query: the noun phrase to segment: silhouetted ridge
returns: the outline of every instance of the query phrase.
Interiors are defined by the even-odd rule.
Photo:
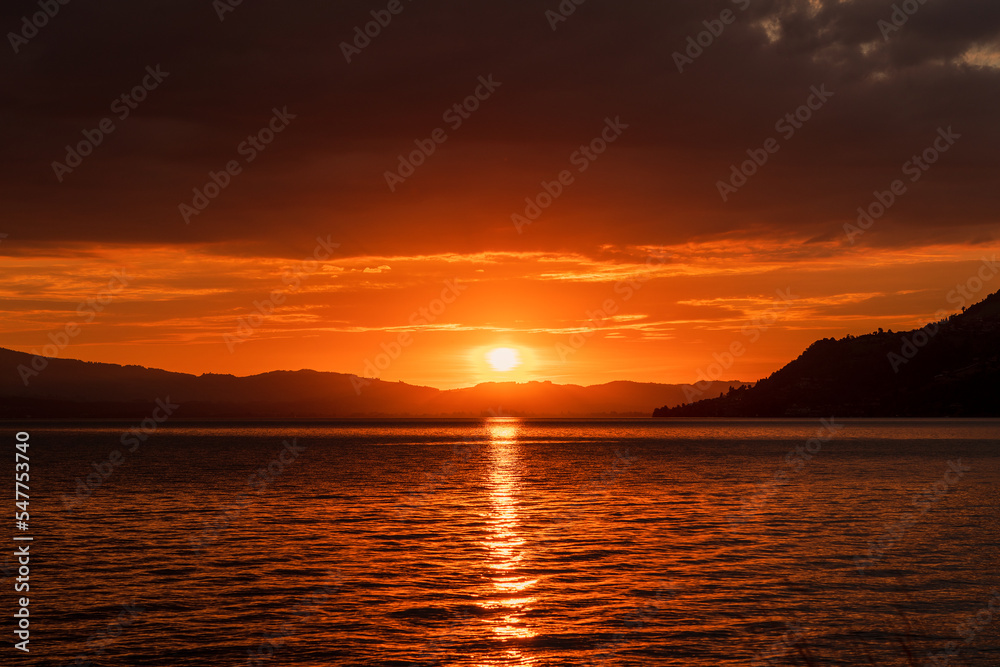
[[[813,343],[796,359],[753,386],[732,390],[723,396],[674,407],[661,407],[653,412],[656,417],[1000,417],[1000,362],[997,345],[1000,340],[1000,291],[960,313],[905,333],[879,332],[856,337],[822,339]]]
[[[662,403],[682,401],[689,385],[619,382],[591,386],[559,385],[550,382],[490,383],[449,391],[341,374],[308,370],[270,372],[247,377],[219,374],[194,375],[147,368],[53,358],[41,361],[32,355],[0,348],[0,417],[15,418],[146,417],[158,398],[180,404],[177,417],[235,419],[291,419],[355,417],[478,417],[498,415],[546,417],[584,417],[645,416]],[[741,383],[719,382],[712,385],[717,394]],[[35,372],[32,364],[44,367]]]

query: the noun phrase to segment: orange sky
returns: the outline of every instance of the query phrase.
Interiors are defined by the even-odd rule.
[[[585,4],[554,28],[537,3],[476,4],[443,1],[406,10],[348,62],[340,45],[369,14],[366,4],[305,2],[294,11],[245,3],[221,21],[208,6],[72,6],[9,57],[3,69],[5,130],[0,231],[0,346],[23,351],[189,372],[251,373],[308,367],[448,388],[505,379],[591,384],[619,379],[691,383],[720,363],[721,379],[758,380],[784,365],[817,338],[915,327],[999,289],[989,280],[964,297],[956,293],[997,250],[1000,71],[1000,6],[966,1],[927,4],[901,29],[884,36],[878,26],[888,13],[879,3],[827,1]],[[724,7],[736,10],[734,21],[679,72],[676,58]],[[516,348],[523,363],[506,374],[491,369],[484,354],[497,347]],[[67,149],[92,136],[105,118],[113,128],[70,171]],[[861,235],[844,229],[880,199],[889,206]],[[124,268],[127,281],[99,311],[87,304]],[[248,330],[240,325],[273,293],[282,303]],[[400,158],[420,149],[415,169],[400,168]],[[0,20],[16,26],[20,10],[6,6]],[[141,97],[122,118],[122,95]],[[612,308],[596,327],[588,314]],[[80,329],[55,346],[71,322]]]
[[[654,249],[606,249],[603,260],[567,253],[487,253],[460,255],[329,258],[312,266],[276,258],[240,258],[210,253],[208,248],[91,248],[85,256],[5,258],[2,266],[11,278],[2,286],[5,301],[31,306],[5,310],[0,332],[9,348],[38,352],[71,321],[81,329],[56,356],[160,367],[178,371],[244,374],[302,368],[366,374],[366,361],[379,366],[378,378],[443,387],[506,379],[592,384],[619,379],[680,383],[693,381],[739,342],[745,350],[726,363],[723,379],[755,380],[782,366],[816,338],[866,333],[878,326],[900,330],[920,326],[941,309],[956,310],[962,300],[972,303],[998,287],[988,281],[967,300],[954,289],[976,275],[984,249],[960,245],[879,251],[794,242],[786,244],[717,243],[656,248],[666,260],[645,262]],[[518,349],[522,365],[502,374],[485,363],[485,354],[496,346]],[[128,285],[108,287],[112,272],[123,268]],[[387,349],[396,356],[390,363],[376,357]],[[98,299],[112,291],[111,301],[102,307]],[[283,301],[273,311],[267,301]],[[240,329],[240,319],[256,327]]]

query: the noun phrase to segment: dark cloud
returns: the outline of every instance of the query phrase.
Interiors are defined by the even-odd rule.
[[[841,226],[900,174],[901,165],[932,142],[939,127],[951,127],[963,137],[862,241],[885,245],[991,239],[998,203],[998,131],[994,116],[1000,99],[1000,5],[969,0],[927,3],[885,40],[877,21],[891,19],[892,3],[830,1],[672,2],[588,0],[553,31],[544,13],[558,2],[472,3],[414,0],[348,65],[339,46],[384,3],[242,3],[221,22],[209,0],[177,2],[69,2],[15,54],[8,44],[2,60],[3,165],[5,253],[34,244],[101,243],[216,244],[230,252],[298,254],[319,234],[334,233],[349,252],[382,254],[511,249],[571,249],[594,255],[600,245],[674,243],[721,234],[818,238],[841,235]],[[599,133],[606,116],[620,117],[630,128],[529,230],[518,236],[509,220],[512,214],[568,164],[570,153]],[[444,125],[442,112],[474,91],[479,76],[492,74],[502,85],[396,193],[390,193],[381,174],[396,165],[396,156]],[[237,154],[240,143],[267,123],[275,106],[297,115],[293,123],[201,214],[186,226],[176,208]],[[110,113],[109,103],[141,81],[148,65],[171,73],[62,184],[57,182],[50,164]],[[777,132],[775,121],[805,103],[812,86],[826,85],[835,95],[725,204],[715,183]],[[680,74],[672,55],[728,8],[736,19]],[[0,25],[13,32],[38,4],[14,1],[0,9]]]

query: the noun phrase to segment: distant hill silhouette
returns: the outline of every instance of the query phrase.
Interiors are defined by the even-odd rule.
[[[958,417],[1000,417],[1000,291],[960,313],[905,333],[881,332],[836,340],[832,338],[816,341],[792,362],[754,385],[733,390],[722,396],[673,407],[654,410],[653,417]]]
[[[23,381],[24,369],[32,369],[33,355],[0,348],[0,418],[142,418],[149,415],[157,398],[180,404],[178,418],[269,419],[368,417],[477,417],[495,415],[546,417],[584,417],[647,416],[658,405],[684,401],[685,389],[691,392],[691,385],[619,382],[590,386],[560,385],[549,382],[510,383],[486,383],[464,389],[446,390],[361,378],[353,375],[306,370],[278,371],[246,377],[216,374],[194,375],[140,367],[51,358],[36,375],[27,374],[28,386]],[[742,382],[713,382],[712,391],[719,393]]]

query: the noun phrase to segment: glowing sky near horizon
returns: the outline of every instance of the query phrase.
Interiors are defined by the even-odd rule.
[[[495,379],[590,384],[620,379],[685,383],[725,359],[725,379],[757,380],[789,362],[816,338],[918,327],[943,309],[953,313],[1000,288],[1000,277],[969,284],[997,251],[1000,72],[1000,7],[965,0],[927,5],[885,39],[878,25],[892,9],[860,1],[791,0],[747,3],[585,3],[554,29],[538,4],[409,3],[349,64],[338,45],[370,17],[368,4],[306,2],[295,8],[243,4],[220,21],[209,3],[177,3],[154,7],[69,5],[4,64],[6,117],[0,231],[0,347],[39,353],[71,321],[81,328],[56,356],[184,371],[247,374],[300,367],[365,375],[447,388]],[[52,166],[108,116],[115,129],[60,181]],[[679,73],[675,53],[729,7],[735,19]],[[110,105],[143,81],[150,66],[170,73],[122,120]],[[724,200],[718,185],[774,138],[776,147]],[[819,85],[833,93],[787,136],[780,120],[799,111]],[[179,209],[213,181],[226,183],[198,214],[186,218]],[[886,210],[858,235],[844,229],[881,200]],[[502,347],[517,351],[519,363],[504,371],[486,355]],[[115,272],[124,269],[129,281],[105,305],[98,302]],[[947,128],[960,137],[937,155],[926,152]],[[429,152],[410,173],[399,161],[422,146]],[[0,9],[3,25],[18,26],[24,7]],[[273,140],[248,150],[267,127]],[[735,341],[746,351],[726,358]]]

